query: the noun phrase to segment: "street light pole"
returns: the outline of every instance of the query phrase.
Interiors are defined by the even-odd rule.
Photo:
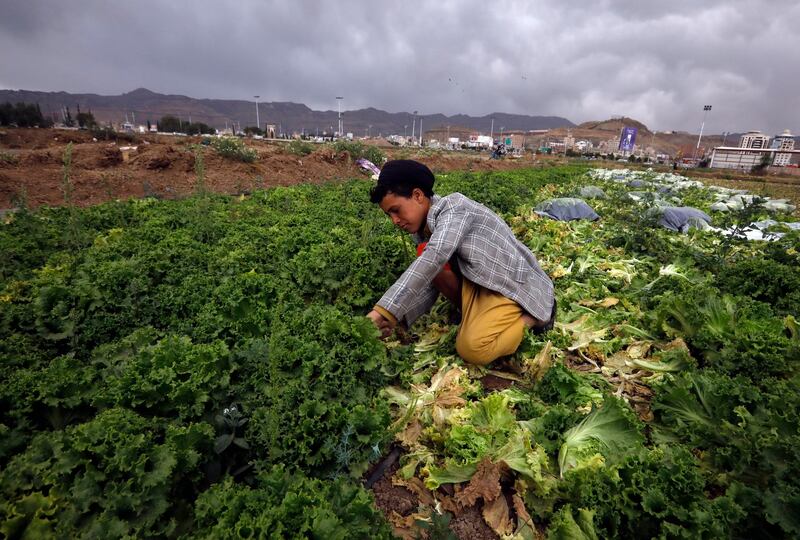
[[[710,105],[705,105],[703,110],[704,110],[703,120],[701,124],[701,128],[696,147],[693,156],[692,160],[694,163],[696,158],[699,148],[702,137],[707,114],[713,107]]]
[[[339,136],[342,137],[343,133],[343,126],[341,114],[341,102],[344,98],[341,96],[337,96],[336,99],[338,103],[338,126]]]
[[[260,130],[260,122],[259,113],[258,100],[260,96],[255,94],[254,99],[255,97],[256,115],[257,120],[256,123],[256,128]]]
[[[493,141],[493,128],[494,120],[492,117],[491,119],[490,137]]]
[[[416,116],[418,111],[416,110],[413,111],[412,122],[412,140],[416,139],[415,138],[415,122]]]

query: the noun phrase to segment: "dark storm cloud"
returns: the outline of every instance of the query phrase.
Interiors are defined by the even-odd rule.
[[[678,2],[660,5],[633,0],[608,0],[590,3],[442,1],[438,2],[208,1],[45,1],[1,2],[0,30],[0,87],[117,94],[143,86],[156,91],[202,97],[248,99],[258,93],[263,101],[300,101],[316,109],[336,109],[335,95],[345,95],[344,108],[376,107],[391,111],[483,115],[494,111],[563,116],[577,122],[623,114],[642,120],[652,128],[698,130],[704,104],[714,105],[705,129],[714,132],[759,129],[774,133],[786,128],[800,132],[800,69],[799,3],[794,0]]]

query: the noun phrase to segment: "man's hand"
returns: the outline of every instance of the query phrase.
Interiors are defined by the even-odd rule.
[[[391,335],[395,326],[387,319],[376,310],[373,310],[366,315],[377,327],[381,334],[381,339],[385,339]]]

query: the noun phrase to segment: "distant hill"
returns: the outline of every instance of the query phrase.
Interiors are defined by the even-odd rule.
[[[635,119],[627,117],[617,117],[612,119],[584,122],[573,128],[561,128],[550,130],[546,137],[555,140],[560,140],[569,133],[577,140],[584,139],[598,145],[604,141],[607,143],[619,136],[623,127],[638,127],[636,142],[637,147],[642,148],[652,147],[658,152],[662,152],[671,155],[688,155],[694,153],[698,140],[698,134],[693,134],[686,132],[667,132],[661,131],[653,132],[643,123]],[[727,144],[738,145],[739,136],[728,135],[726,138],[722,135],[705,133],[700,143],[700,148],[696,151],[701,155],[714,147],[722,145],[723,141]]]
[[[591,121],[583,123],[576,127],[582,129],[604,131],[619,133],[623,127],[634,127],[638,128],[639,132],[651,133],[647,126],[641,122],[631,118],[624,117],[598,121]]]
[[[72,94],[64,92],[46,92],[23,90],[0,90],[0,102],[15,102],[38,103],[44,115],[58,115],[62,107],[69,107],[74,117],[77,106],[83,111],[91,111],[99,122],[122,123],[126,117],[141,124],[149,120],[154,123],[164,115],[175,115],[186,121],[203,122],[220,129],[236,121],[242,128],[256,124],[255,101],[240,100],[198,99],[180,95],[165,95],[141,88],[118,96],[103,96],[95,94]],[[411,134],[413,124],[416,134],[421,119],[423,130],[437,126],[453,125],[488,133],[494,118],[495,132],[502,126],[507,130],[535,130],[574,126],[575,124],[565,118],[553,116],[535,116],[500,113],[477,117],[462,114],[451,116],[440,114],[420,115],[414,121],[410,112],[392,113],[373,108],[342,111],[345,130],[361,137],[369,130],[370,135]],[[305,105],[291,102],[260,102],[259,107],[260,125],[274,124],[287,133],[305,131],[311,133],[335,130],[338,123],[338,114],[336,110],[315,111]]]

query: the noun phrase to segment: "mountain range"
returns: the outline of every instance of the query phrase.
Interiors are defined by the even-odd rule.
[[[78,106],[82,112],[91,111],[98,122],[102,124],[109,122],[120,124],[127,119],[142,125],[147,121],[154,123],[167,114],[176,116],[185,121],[202,122],[219,129],[235,123],[241,128],[256,125],[256,101],[212,99],[198,99],[181,95],[167,95],[140,88],[134,91],[114,96],[21,90],[0,90],[0,103],[37,103],[46,117],[60,120],[62,108],[68,107],[74,118]],[[417,135],[421,121],[423,130],[434,127],[455,126],[488,133],[493,125],[495,130],[542,130],[561,127],[574,127],[574,123],[563,117],[496,113],[478,117],[461,114],[450,116],[442,114],[429,114],[414,116],[407,112],[393,113],[371,108],[342,111],[344,130],[358,136],[369,135],[412,134],[412,128]],[[303,132],[312,134],[335,131],[339,122],[337,110],[315,111],[303,104],[288,102],[258,102],[258,110],[261,128],[268,124],[273,124],[284,133]]]

